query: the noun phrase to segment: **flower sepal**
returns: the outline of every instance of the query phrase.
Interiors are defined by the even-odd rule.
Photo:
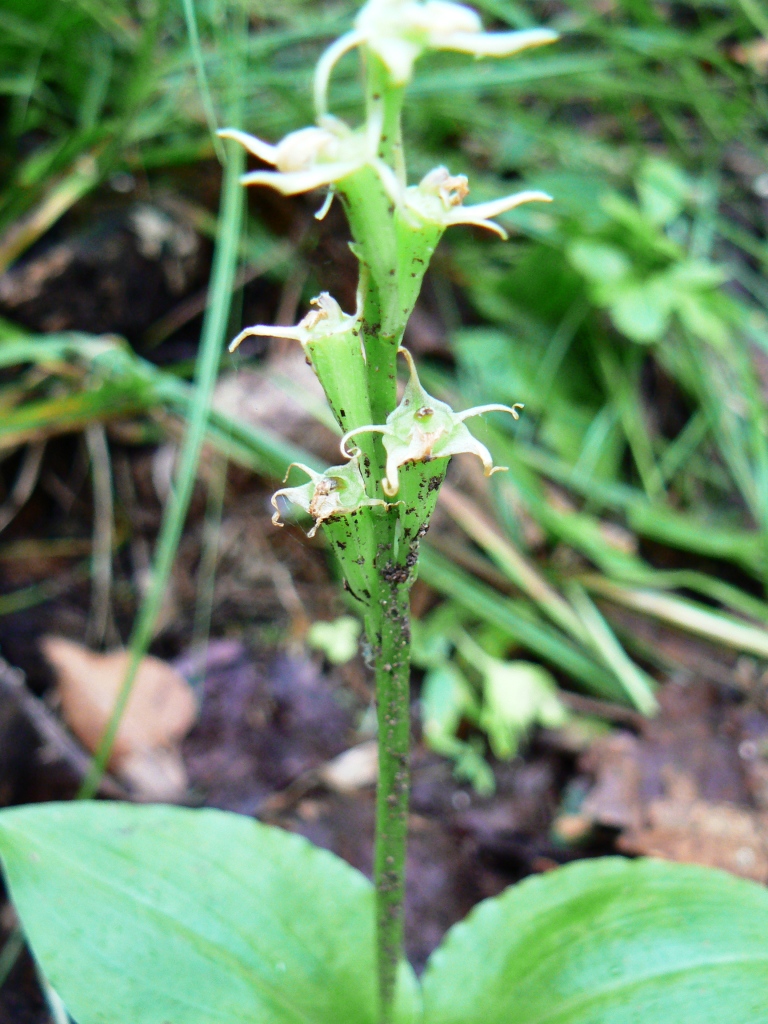
[[[421,385],[412,357],[406,349],[399,348],[409,364],[410,376],[400,403],[387,418],[386,424],[362,426],[348,432],[341,440],[342,453],[349,457],[356,457],[348,448],[351,439],[362,434],[374,432],[381,434],[386,455],[386,474],[381,487],[388,498],[397,495],[400,487],[399,468],[410,462],[426,462],[466,452],[475,454],[481,459],[486,476],[507,468],[494,466],[489,450],[471,434],[464,421],[468,418],[492,411],[508,412],[517,420],[522,404],[510,406],[495,404],[479,406],[457,413],[447,404],[429,395]]]
[[[253,336],[273,337],[295,340],[300,343],[322,386],[336,419],[343,431],[349,429],[350,424],[365,422],[371,417],[367,380],[360,333],[361,327],[359,313],[345,314],[331,294],[324,292],[310,301],[312,308],[295,327],[257,325],[245,328],[230,344],[230,351],[234,351],[244,339]]]
[[[544,192],[536,190],[526,190],[480,204],[465,206],[463,202],[469,192],[468,179],[463,175],[451,175],[447,168],[440,166],[429,172],[418,185],[407,188],[404,195],[404,204],[406,215],[416,225],[433,225],[443,231],[451,226],[463,224],[484,228],[494,232],[505,240],[508,236],[504,228],[492,219],[528,202],[552,202],[552,197]]]

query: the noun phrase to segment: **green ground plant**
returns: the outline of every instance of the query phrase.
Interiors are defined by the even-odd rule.
[[[409,776],[410,589],[422,566],[438,582],[446,568],[420,550],[451,457],[464,452],[478,456],[488,477],[498,472],[488,447],[471,434],[465,421],[485,413],[518,418],[519,405],[494,402],[458,411],[426,391],[402,337],[442,232],[461,223],[507,234],[493,218],[551,196],[537,188],[467,206],[468,180],[438,165],[410,186],[401,126],[402,105],[416,60],[431,49],[499,58],[554,41],[556,34],[540,27],[486,34],[475,12],[446,0],[369,0],[346,32],[320,56],[314,79],[315,123],[272,145],[235,127],[220,132],[275,169],[248,172],[241,180],[292,195],[324,187],[344,205],[359,266],[358,307],[348,314],[325,292],[296,328],[249,327],[239,335],[281,336],[300,342],[321,383],[341,434],[339,464],[325,469],[297,461],[303,480],[278,489],[273,499],[277,525],[286,500],[311,518],[328,541],[363,626],[376,684],[379,758],[373,886],[340,860],[283,831],[223,812],[82,802],[12,809],[0,812],[0,855],[15,906],[47,983],[79,1024],[226,1024],[238,1021],[332,1024],[466,1024],[504,1021],[627,1024],[638,1021],[742,1024],[768,1015],[767,897],[764,889],[705,869],[614,858],[589,861],[530,880],[479,906],[436,950],[419,984],[403,957],[403,907]],[[667,170],[657,163],[642,170],[637,190],[647,218],[634,234],[635,212],[627,200],[607,204],[609,222],[568,243],[566,255],[601,305],[638,345],[659,339],[673,318],[699,341],[722,345],[712,326],[714,311],[729,312],[708,293],[722,278],[719,269],[688,259],[656,229],[668,224],[674,200]],[[509,756],[530,723],[558,724],[563,715],[553,679],[535,664],[505,662],[480,645],[451,610],[452,619],[431,645],[428,630],[420,637],[421,658],[432,674],[434,737],[455,757],[469,753],[450,749],[456,702],[484,728],[497,755]],[[594,664],[576,647],[601,655],[606,688],[618,687],[646,712],[654,709],[650,681],[626,656],[589,594],[590,579],[569,579],[566,600],[459,498],[450,507],[467,532],[508,573],[559,632],[503,605],[488,619],[511,634],[528,624],[528,643],[557,651],[588,679]],[[129,381],[147,402],[196,403],[186,450],[188,480],[206,429],[207,407],[225,309],[213,302],[195,391],[170,381],[112,341],[49,337],[47,356],[70,349],[108,389]],[[354,129],[329,112],[329,83],[337,63],[353,48],[361,54],[365,102],[363,123]],[[602,582],[618,600],[641,601],[702,629],[702,610],[656,593]],[[606,557],[586,515],[549,520],[600,564]],[[222,218],[231,254],[240,208],[232,187],[238,164],[230,155]],[[483,699],[477,708],[440,641],[445,640],[481,678]],[[720,618],[721,632],[737,645],[762,649],[764,631]],[[166,570],[186,499],[180,492],[160,548]],[[629,583],[646,583],[653,574],[628,554],[620,572]],[[219,257],[217,294],[231,293],[233,263]],[[656,316],[636,317],[639,292],[658,298]],[[139,621],[135,651],[149,642],[152,603]],[[259,445],[243,430],[226,435],[232,448]],[[477,616],[484,594],[470,585],[463,597]],[[409,371],[401,398],[397,391],[397,360],[401,353]],[[92,789],[108,755],[108,733],[88,784]],[[6,348],[7,360],[35,359]]]

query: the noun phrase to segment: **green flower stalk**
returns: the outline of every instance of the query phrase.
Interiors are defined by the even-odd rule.
[[[288,196],[326,187],[328,193],[317,216],[323,216],[334,196],[338,196],[347,215],[360,268],[357,310],[349,315],[325,292],[296,327],[255,326],[244,329],[231,346],[252,335],[284,337],[301,343],[344,434],[340,448],[345,461],[320,473],[299,464],[308,481],[276,491],[274,523],[280,525],[280,500],[295,504],[313,519],[310,535],[322,529],[341,567],[346,587],[359,608],[375,676],[379,732],[379,767],[374,868],[376,886],[380,1024],[393,1022],[398,974],[403,956],[403,907],[409,783],[410,590],[417,576],[420,540],[425,535],[451,455],[471,451],[481,459],[487,476],[496,471],[487,448],[473,437],[464,421],[488,411],[503,411],[517,418],[520,406],[483,405],[458,413],[423,390],[411,356],[402,346],[402,337],[432,255],[446,229],[463,224],[488,229],[506,238],[506,231],[493,219],[525,202],[551,200],[544,192],[525,191],[477,205],[466,205],[469,181],[439,165],[415,185],[409,185],[401,129],[402,104],[417,58],[431,50],[452,50],[480,57],[505,56],[553,41],[557,35],[546,29],[485,33],[475,11],[445,0],[370,0],[358,14],[353,29],[330,46],[318,61],[314,84],[317,124],[294,132],[275,145],[235,128],[221,131],[271,168],[243,175],[243,184],[269,186]],[[340,56],[357,47],[362,55],[367,118],[361,127],[352,128],[328,112],[328,87]],[[396,368],[398,352],[405,356],[411,374],[398,403]]]

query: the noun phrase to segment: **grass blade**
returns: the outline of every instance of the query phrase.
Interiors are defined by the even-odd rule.
[[[188,427],[182,446],[176,483],[163,519],[149,589],[140,609],[131,638],[129,667],[108,726],[98,746],[89,772],[80,789],[80,798],[93,798],[105,771],[122,714],[127,704],[140,662],[148,649],[170,575],[192,495],[199,459],[206,433],[209,411],[227,330],[239,249],[244,203],[244,191],[239,180],[244,164],[242,148],[232,146],[225,166],[219,236],[214,256],[210,290],[210,301],[203,326],[195,380],[195,388]]]

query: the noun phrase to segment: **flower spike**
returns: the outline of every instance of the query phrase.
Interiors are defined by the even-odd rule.
[[[504,239],[508,237],[507,232],[491,218],[531,201],[551,202],[553,197],[541,191],[527,190],[509,196],[472,206],[464,206],[463,201],[470,191],[465,175],[452,176],[446,168],[441,166],[434,169],[425,176],[418,186],[409,187],[405,193],[405,206],[407,211],[423,220],[447,227],[460,224],[467,224],[485,228],[494,231]]]
[[[313,537],[323,522],[335,516],[347,515],[362,507],[387,505],[380,499],[372,499],[367,496],[358,458],[354,458],[343,466],[334,466],[320,473],[301,463],[292,463],[285,478],[294,466],[305,472],[310,479],[303,485],[281,488],[274,493],[271,500],[275,510],[272,521],[275,526],[282,526],[280,509],[277,501],[278,497],[284,497],[307,512],[315,521],[307,537]]]
[[[405,348],[399,348],[409,364],[410,377],[400,404],[387,418],[386,424],[359,427],[345,434],[341,442],[342,453],[349,458],[357,458],[357,452],[348,450],[348,442],[358,434],[372,432],[382,433],[386,455],[386,475],[381,487],[389,498],[395,496],[399,489],[398,468],[408,462],[427,462],[433,459],[468,452],[475,454],[481,459],[487,477],[508,467],[494,467],[489,450],[472,435],[463,422],[470,417],[493,411],[505,411],[518,420],[521,403],[510,406],[494,404],[480,406],[456,413],[446,404],[429,395],[420,383],[411,354]]]

